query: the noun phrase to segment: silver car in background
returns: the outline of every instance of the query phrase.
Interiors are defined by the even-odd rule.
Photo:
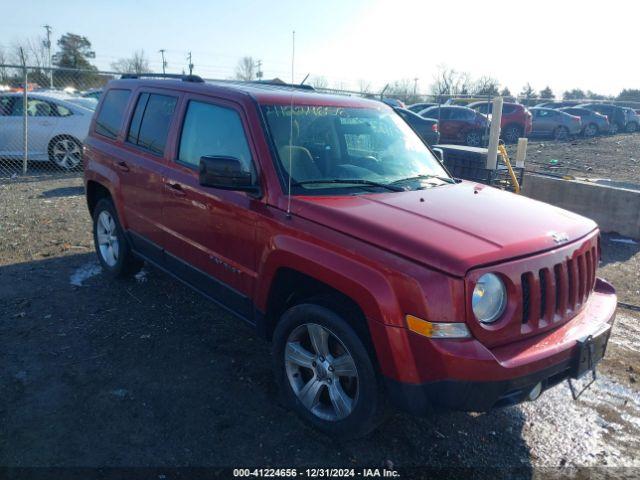
[[[27,96],[28,148],[28,161],[51,162],[65,170],[70,170],[79,166],[82,159],[82,144],[87,134],[97,100],[77,97],[60,92],[29,92]],[[24,112],[23,93],[0,93],[0,159],[22,159],[24,152],[23,134]]]
[[[579,135],[582,130],[582,122],[579,116],[572,115],[559,110],[547,108],[534,107],[530,109],[533,116],[532,121],[533,125],[530,137],[549,137],[558,140],[566,140],[573,136]]]

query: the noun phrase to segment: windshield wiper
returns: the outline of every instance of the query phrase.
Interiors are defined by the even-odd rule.
[[[430,179],[434,178],[444,182],[452,184],[457,182],[453,178],[446,177],[430,174],[422,174],[424,175],[419,175],[411,177],[400,179],[392,182],[388,185],[395,185],[407,182],[418,180],[426,179]]]
[[[300,186],[310,184],[349,184],[360,185],[373,186],[383,188],[391,191],[398,192],[404,191],[404,189],[400,187],[388,184],[362,179],[328,179],[324,180],[315,180],[295,181],[291,184],[295,186]]]

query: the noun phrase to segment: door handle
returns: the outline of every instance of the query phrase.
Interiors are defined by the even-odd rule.
[[[126,162],[122,161],[117,161],[116,164],[117,168],[121,170],[122,171],[127,172],[130,170]]]
[[[170,182],[166,182],[164,187],[174,195],[179,196],[185,196],[186,194],[182,187],[179,183]]]

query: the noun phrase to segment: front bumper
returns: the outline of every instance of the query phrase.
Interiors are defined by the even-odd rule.
[[[598,278],[594,291],[586,305],[574,318],[557,328],[529,338],[490,349],[486,348],[478,340],[453,340],[429,339],[412,333],[408,333],[417,374],[423,381],[413,382],[385,375],[389,397],[397,406],[414,414],[423,414],[436,409],[448,409],[468,411],[486,411],[496,407],[518,403],[526,399],[529,393],[536,384],[541,382],[543,390],[552,387],[570,376],[578,349],[578,340],[601,330],[606,324],[613,325],[617,301],[614,289],[607,283]]]

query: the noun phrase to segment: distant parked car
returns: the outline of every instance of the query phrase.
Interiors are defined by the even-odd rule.
[[[33,92],[29,94],[27,107],[28,127],[28,155],[30,161],[51,161],[59,167],[68,170],[78,166],[82,158],[82,143],[88,132],[93,110],[73,102],[71,96],[66,97],[62,94],[48,95]],[[0,97],[0,158],[23,158],[23,96],[19,93],[2,93]]]
[[[640,117],[637,112],[633,109],[628,107],[622,107],[626,115],[626,122],[625,131],[630,132],[628,133],[633,133],[637,131],[640,125]]]
[[[405,108],[417,114],[418,113],[423,110],[430,107],[439,105],[437,103],[429,102],[423,102],[419,103],[415,103]]]
[[[400,100],[394,98],[390,98],[384,97],[386,98],[382,98],[382,102],[394,108],[406,108],[406,107],[405,103]]]
[[[440,136],[438,126],[438,121],[434,119],[421,117],[421,116],[407,109],[396,108],[394,109],[423,140],[423,141],[429,145],[434,145],[440,142]]]
[[[423,117],[435,119],[439,121],[440,143],[459,143],[471,146],[481,146],[484,144],[485,134],[488,128],[489,122],[486,116],[468,107],[456,106],[437,106],[427,108],[418,114]]]
[[[602,114],[607,115],[610,125],[610,133],[615,134],[626,130],[627,116],[623,108],[612,104],[591,103],[589,104],[581,104],[579,107],[588,109]]]
[[[97,100],[99,100],[100,97],[102,93],[102,89],[93,89],[85,91],[81,95],[82,97],[89,98],[93,98]]]
[[[559,110],[545,108],[535,107],[530,109],[533,116],[533,128],[531,134],[532,137],[550,137],[559,140],[565,140],[571,137],[580,134],[582,129],[582,123],[580,117],[569,114]]]
[[[567,100],[569,101],[549,102],[543,102],[536,105],[536,107],[557,109],[566,107],[575,106],[576,106],[582,102]]]
[[[508,102],[504,102],[503,105],[501,121],[501,136],[506,143],[516,143],[520,137],[526,137],[532,132],[532,115],[526,107],[520,104]],[[491,119],[492,109],[493,104],[486,101],[471,103],[468,107],[486,115]]]
[[[558,109],[558,110],[581,118],[582,124],[582,134],[586,137],[592,137],[598,134],[604,134],[609,133],[610,127],[607,116],[585,108],[577,107],[566,107]]]

